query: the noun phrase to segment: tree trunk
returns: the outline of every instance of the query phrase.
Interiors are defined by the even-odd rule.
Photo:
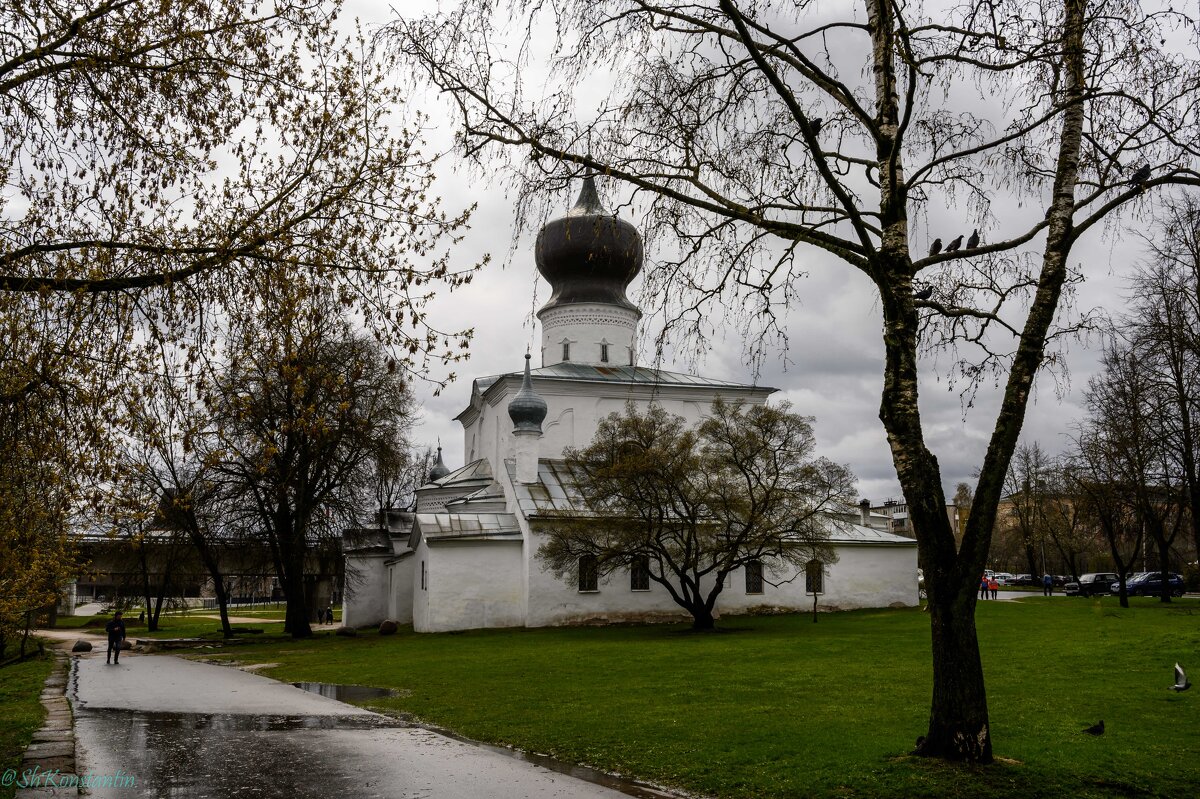
[[[217,600],[223,635],[224,639],[233,637],[233,632],[229,621],[228,606],[228,594],[226,590],[218,559],[202,533],[193,525],[189,530],[189,535],[214,585],[214,591]]]
[[[930,599],[933,655],[934,690],[928,731],[916,754],[969,762],[988,763],[993,759],[983,674],[974,619],[975,591],[966,589],[946,599]]]
[[[285,594],[286,605],[285,616],[285,632],[298,639],[310,637],[312,632],[307,604],[307,593],[305,589],[304,570],[304,562],[305,548],[294,541],[288,541],[284,546],[281,541],[281,551],[284,570],[281,581]]]
[[[692,631],[712,631],[715,627],[715,620],[711,611],[703,603],[700,603],[689,609],[693,617]]]
[[[139,562],[142,570],[144,605],[147,616],[147,632],[154,632],[158,630],[158,614],[152,612],[153,600],[153,590],[149,575],[149,565],[146,552],[147,546],[143,543],[139,545]]]

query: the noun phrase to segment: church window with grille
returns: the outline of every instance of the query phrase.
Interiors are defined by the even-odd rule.
[[[586,555],[579,558],[578,567],[578,590],[581,592],[594,592],[598,591],[598,575],[597,562],[594,556]]]
[[[822,562],[818,560],[813,560],[808,562],[806,566],[805,591],[809,594],[819,594],[824,593],[824,587],[823,583],[824,573],[824,567]]]
[[[630,572],[631,577],[630,588],[634,591],[647,591],[650,589],[649,580],[649,556],[641,555],[633,558],[631,563]]]
[[[745,564],[745,592],[748,594],[759,594],[763,593],[763,569],[761,561],[754,561]]]

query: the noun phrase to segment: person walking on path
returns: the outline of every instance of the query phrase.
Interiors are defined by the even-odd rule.
[[[982,575],[980,583],[980,599],[988,599],[988,591],[989,587],[988,582],[988,578],[984,575]]]
[[[108,622],[105,627],[108,637],[108,648],[106,658],[106,663],[111,662],[119,665],[119,654],[121,650],[121,646],[126,636],[126,628],[122,616],[122,611],[118,610],[114,614],[113,619]]]
[[[1044,574],[1042,579],[1043,589],[1043,596],[1053,596],[1053,578],[1048,574]]]
[[[998,592],[999,584],[997,579],[994,576],[988,579],[988,584],[991,594],[991,599],[996,600],[998,599]]]

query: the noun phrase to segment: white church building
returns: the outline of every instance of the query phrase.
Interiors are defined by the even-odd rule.
[[[411,510],[383,512],[377,528],[346,531],[343,541],[346,569],[342,624],[362,628],[389,619],[428,632],[493,627],[524,627],[630,621],[685,620],[689,618],[661,586],[627,570],[592,579],[558,579],[535,556],[546,535],[538,531],[549,513],[570,508],[572,491],[562,458],[565,448],[588,446],[601,418],[630,404],[642,409],[653,403],[695,425],[716,400],[762,404],[775,389],[636,366],[635,345],[641,311],[626,297],[626,288],[642,268],[642,241],[636,228],[604,210],[592,179],[586,178],[578,201],[565,217],[548,222],[536,238],[536,266],[554,291],[537,315],[541,325],[541,367],[512,372],[475,379],[468,405],[457,417],[464,430],[464,467],[451,472],[443,465],[440,446],[437,461]],[[836,609],[917,605],[917,542],[887,531],[887,521],[864,508],[850,510],[828,528],[838,559],[792,578],[762,580],[762,568],[732,572],[717,601],[719,614],[797,610]]]

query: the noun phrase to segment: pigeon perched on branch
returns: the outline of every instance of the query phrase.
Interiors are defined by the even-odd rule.
[[[942,242],[940,238],[936,238],[930,247],[929,251],[929,255],[932,256],[937,254],[941,252],[942,246]]]
[[[823,125],[823,118],[815,118],[810,120],[810,125],[814,137],[819,134]]]
[[[945,249],[946,252],[955,252],[960,249],[964,237],[961,234],[948,244]]]
[[[919,300],[929,300],[933,293],[933,287],[927,286],[914,293],[914,297]]]
[[[1187,691],[1192,685],[1188,680],[1185,671],[1177,662],[1174,667],[1175,683],[1170,689],[1177,692]]]
[[[1137,170],[1130,179],[1129,184],[1142,188],[1145,182],[1151,177],[1152,171],[1151,166],[1147,163]]]
[[[1089,727],[1084,729],[1082,732],[1095,736],[1103,735],[1105,731],[1105,725],[1102,719],[1098,723]]]
[[[969,238],[966,244],[966,248],[969,250],[977,248],[980,243],[980,239],[977,228],[975,229]]]

